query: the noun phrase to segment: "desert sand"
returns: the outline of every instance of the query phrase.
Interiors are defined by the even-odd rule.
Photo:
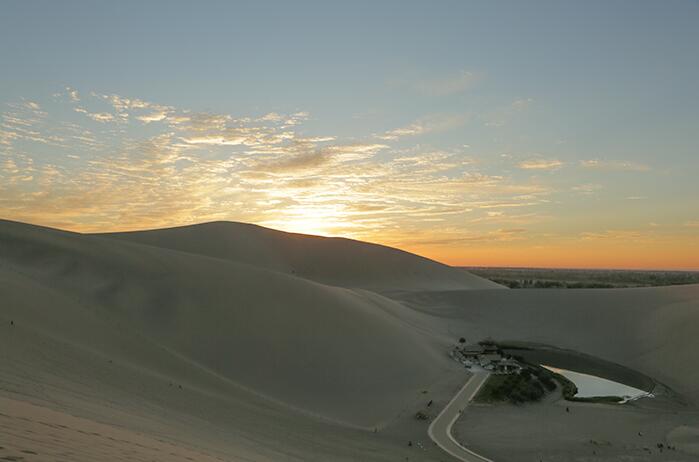
[[[487,454],[493,460],[532,462],[545,461],[552,462],[585,461],[592,462],[631,461],[696,461],[698,456],[683,450],[675,439],[667,436],[686,419],[692,419],[696,422],[697,415],[681,415],[681,410],[661,412],[646,409],[639,403],[614,407],[609,405],[573,403],[557,401],[523,406],[501,405],[473,405],[458,423],[455,430],[458,439],[477,452]],[[678,447],[670,450],[668,445]]]
[[[699,440],[699,419],[694,411],[699,400],[699,372],[690,366],[699,363],[699,286],[642,289],[511,291],[458,269],[398,250],[357,241],[290,234],[250,225],[222,222],[162,230],[112,234],[87,235],[0,220],[0,457],[9,460],[236,460],[264,461],[309,460],[451,460],[427,438],[427,423],[413,419],[416,410],[425,410],[432,418],[470,376],[446,354],[458,336],[544,343],[596,356],[651,378],[668,404],[640,409],[642,417],[671,409],[673,414],[653,438],[674,441],[685,460],[691,460]],[[514,433],[521,425],[504,428],[501,421],[521,415],[525,409],[494,406],[486,413],[479,407],[465,413],[455,428],[487,456],[510,457],[500,430]],[[617,417],[633,434],[646,419]],[[521,418],[531,418],[556,403],[546,403]],[[585,455],[574,445],[569,461]],[[546,435],[533,436],[530,441],[546,444]]]

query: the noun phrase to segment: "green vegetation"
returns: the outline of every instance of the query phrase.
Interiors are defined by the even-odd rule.
[[[485,268],[481,267],[473,268],[464,268],[477,275],[514,289],[527,288],[617,288],[655,286],[662,286],[699,283],[699,272],[679,271],[643,271],[621,270],[586,270],[564,269],[512,268]]]
[[[512,289],[531,288],[616,288],[620,287],[609,283],[587,282],[573,282],[549,280],[513,280],[509,279],[491,278],[492,281]]]
[[[623,402],[624,398],[616,396],[602,396],[598,397],[579,397],[565,398],[570,401],[592,403],[619,404]]]
[[[578,399],[574,396],[577,394],[578,390],[575,384],[571,381],[562,375],[552,372],[551,373],[554,378],[559,384],[562,390],[562,395],[564,399],[572,401]]]
[[[526,367],[520,374],[498,375],[491,375],[486,383],[481,389],[476,397],[476,401],[481,402],[509,402],[513,404],[521,404],[527,402],[534,402],[539,401],[544,398],[546,394],[556,389],[556,384],[551,374],[547,374],[545,369],[534,367]]]
[[[475,399],[478,402],[487,403],[508,402],[514,404],[520,404],[528,402],[537,402],[544,398],[547,394],[556,390],[558,384],[564,399],[575,402],[604,403],[614,404],[622,402],[623,398],[615,396],[591,397],[582,398],[574,396],[578,393],[576,385],[564,376],[537,365],[526,364],[525,368],[519,374],[501,375],[491,375],[479,392]]]

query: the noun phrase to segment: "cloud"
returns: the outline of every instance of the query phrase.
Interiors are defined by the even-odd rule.
[[[138,116],[136,116],[137,119],[145,123],[155,122],[164,120],[167,116],[167,112],[165,111],[157,111],[159,112],[154,112],[149,114]]]
[[[580,164],[583,168],[610,171],[646,172],[651,170],[648,165],[626,161],[607,160],[595,159],[591,159],[589,160],[581,160]]]
[[[285,118],[284,116],[275,112],[270,112],[256,120],[261,121],[266,121],[279,122],[284,120]]]
[[[299,171],[317,168],[331,163],[338,164],[367,159],[388,146],[381,144],[359,144],[335,145],[324,147],[317,147],[314,142],[302,138],[303,142],[298,142],[293,146],[285,148],[289,155],[255,163],[251,167],[255,169],[273,173]]]
[[[603,186],[599,184],[587,183],[589,184],[584,184],[578,185],[571,187],[571,191],[577,192],[583,195],[592,195],[599,191],[603,189]]]
[[[199,144],[208,145],[233,146],[245,144],[247,137],[244,135],[215,135],[193,136],[194,137],[180,138],[186,143],[196,145],[201,145]]]
[[[26,101],[24,105],[28,108],[36,111],[40,111],[41,109],[40,105],[38,103],[31,101]]]
[[[416,237],[408,238],[409,245],[451,246],[473,242],[506,242],[523,240],[527,238],[526,234],[529,230],[522,228],[514,228],[512,229],[499,229],[480,234],[455,230],[448,230],[443,237],[436,238],[432,235],[425,235]]]
[[[4,172],[11,175],[19,173],[20,171],[16,163],[13,159],[8,158],[2,163],[2,167],[4,171]]]
[[[420,168],[421,171],[434,174],[456,169],[463,168],[474,163],[474,161],[471,157],[467,156],[460,150],[454,150],[450,151],[425,148],[417,146],[409,149],[398,151],[396,157],[392,160],[396,165],[400,165],[409,168]]]
[[[101,122],[106,122],[114,120],[114,116],[112,114],[108,113],[86,113],[86,115],[96,121]]]
[[[331,157],[328,152],[320,151],[315,151],[296,155],[290,157],[267,162],[263,162],[256,165],[255,168],[261,170],[273,172],[290,172],[312,168],[320,166],[330,161]]]
[[[425,117],[420,119],[407,126],[390,130],[380,135],[376,135],[377,138],[384,140],[396,140],[400,138],[421,135],[430,133],[447,131],[463,125],[468,121],[468,115],[464,114],[443,114]]]
[[[542,159],[539,158],[535,159],[531,159],[519,162],[517,166],[521,169],[530,170],[554,170],[559,168],[564,164],[560,161],[555,159]]]
[[[176,118],[177,124],[181,124],[181,129],[191,131],[202,132],[200,131],[222,130],[226,128],[229,122],[230,122],[234,119],[230,115],[222,114],[200,113],[189,114],[188,112],[180,115]]]
[[[524,111],[534,102],[534,98],[517,98],[508,105],[499,109],[497,109],[481,116],[486,126],[491,127],[501,127],[505,125],[517,114]]]
[[[470,71],[463,70],[454,75],[436,79],[424,80],[418,82],[414,84],[414,88],[420,93],[431,96],[444,96],[451,95],[463,92],[470,88],[476,83],[483,78],[482,74]]]
[[[71,100],[76,103],[81,101],[80,100],[79,92],[67,86],[66,90]]]
[[[638,230],[607,230],[600,232],[586,232],[580,233],[580,238],[584,240],[614,240],[637,241],[647,236],[642,232]]]
[[[491,239],[512,239],[527,233],[511,231],[527,225],[533,207],[543,204],[552,190],[544,185],[486,173],[461,148],[439,149],[421,145],[397,149],[373,135],[345,139],[333,133],[306,133],[309,113],[252,115],[245,117],[193,111],[134,98],[83,92],[73,98],[69,90],[53,100],[64,108],[40,105],[40,109],[19,102],[4,113],[0,130],[0,215],[8,218],[83,231],[139,229],[225,219],[268,224],[295,231],[341,235],[393,243],[406,242],[421,233],[449,236],[450,231],[472,239],[491,234]],[[467,115],[436,115],[418,120],[391,135],[407,137],[450,129],[466,122]],[[52,143],[50,158],[26,141]],[[107,113],[98,124],[90,124],[86,116]],[[494,224],[499,218],[497,230],[470,228]],[[522,210],[521,214],[507,217],[500,211]],[[474,220],[493,211],[488,223]],[[86,118],[70,115],[72,109],[84,114]],[[140,122],[151,124],[146,131]]]

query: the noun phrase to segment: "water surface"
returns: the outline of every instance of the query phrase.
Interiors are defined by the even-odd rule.
[[[545,365],[541,366],[567,378],[576,385],[578,391],[574,396],[578,398],[593,398],[613,396],[621,397],[623,402],[629,401],[645,397],[652,397],[652,394],[643,390],[596,376],[567,370]]]

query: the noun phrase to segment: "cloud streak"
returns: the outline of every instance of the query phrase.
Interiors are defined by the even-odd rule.
[[[406,137],[410,137],[432,133],[437,133],[447,131],[462,126],[467,123],[469,116],[466,114],[440,114],[422,118],[406,126],[387,131],[380,135],[376,135],[376,137],[383,140],[392,141]]]
[[[420,93],[425,95],[438,97],[452,95],[464,92],[472,87],[483,78],[483,74],[471,71],[462,70],[455,74],[441,78],[423,80],[419,81],[414,84],[414,88]]]
[[[652,170],[649,166],[645,164],[628,161],[593,159],[592,159],[587,160],[581,160],[580,165],[584,168],[605,171],[616,171],[639,172],[646,172]]]
[[[564,163],[556,159],[530,159],[519,162],[518,167],[525,170],[554,170],[560,168]]]

